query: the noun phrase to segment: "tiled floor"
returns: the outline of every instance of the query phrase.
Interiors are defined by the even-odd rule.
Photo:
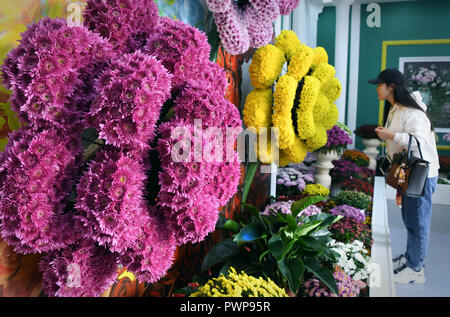
[[[405,285],[399,284],[395,284],[397,297],[450,297],[450,206],[446,205],[433,205],[430,240],[428,252],[425,262],[425,271],[426,283],[422,285],[418,284],[411,284]],[[404,252],[406,248],[406,230],[403,223],[400,209],[395,204],[393,200],[388,200],[388,216],[392,253],[394,257]]]

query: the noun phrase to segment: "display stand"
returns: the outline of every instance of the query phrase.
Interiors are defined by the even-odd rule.
[[[372,221],[372,237],[374,241],[371,250],[371,259],[370,264],[372,272],[369,278],[369,297],[396,297],[393,273],[392,254],[390,240],[390,233],[388,223],[386,185],[384,177],[375,177],[373,202]]]

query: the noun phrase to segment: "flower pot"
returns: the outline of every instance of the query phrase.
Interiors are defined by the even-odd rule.
[[[369,168],[373,170],[377,169],[376,168],[376,156],[377,158],[379,152],[377,148],[380,146],[381,142],[379,139],[375,138],[370,138],[372,139],[362,139],[362,143],[364,144],[365,148],[363,151],[370,159],[370,161]]]
[[[336,151],[332,151],[324,153],[320,152],[318,153],[314,153],[316,157],[316,163],[312,164],[316,167],[316,171],[315,178],[316,182],[320,184],[330,190],[331,184],[331,177],[328,172],[335,166],[331,162],[339,157]]]

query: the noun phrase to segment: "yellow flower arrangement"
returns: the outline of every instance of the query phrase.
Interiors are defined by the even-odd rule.
[[[306,139],[306,147],[307,151],[312,152],[317,149],[323,147],[327,142],[327,132],[326,134],[327,129],[320,123],[316,123],[316,132],[314,136],[310,138]]]
[[[314,55],[313,65],[321,63],[328,63],[328,55],[324,48],[322,47],[317,47],[315,48],[314,49]]]
[[[292,119],[292,110],[294,103],[298,82],[294,78],[288,75],[282,75],[279,79],[275,87],[275,92],[273,93],[274,105],[274,112],[272,116],[272,120],[273,126],[279,127],[279,148],[284,149],[290,147],[294,143],[295,137],[295,132]]]
[[[341,86],[339,81],[335,76],[335,68],[328,64],[328,53],[321,47],[311,48],[301,43],[293,31],[282,31],[275,41],[275,45],[270,44],[260,48],[256,51],[249,69],[252,84],[256,89],[247,96],[243,112],[243,120],[247,128],[252,127],[257,129],[258,139],[265,138],[267,134],[262,135],[258,128],[263,127],[275,127],[279,129],[279,136],[277,140],[267,140],[267,149],[258,150],[259,142],[256,148],[257,158],[264,163],[277,162],[281,167],[292,162],[299,163],[305,158],[307,152],[311,152],[325,145],[327,141],[326,131],[334,126],[338,119],[338,109],[334,104],[341,92]],[[271,144],[275,145],[279,154],[278,163],[271,148]],[[287,73],[282,76],[281,71],[287,61]]]
[[[311,67],[314,57],[314,50],[303,43],[301,46],[291,58],[288,67],[287,75],[294,77],[299,82],[309,71]]]
[[[323,119],[322,123],[325,129],[328,130],[332,128],[337,123],[339,114],[337,106],[333,103],[330,103],[329,108],[327,114],[327,116]]]
[[[320,81],[313,77],[309,76],[305,76],[303,80],[303,87],[300,95],[299,106],[297,110],[297,122],[298,136],[302,139],[306,139],[311,137],[316,134],[316,125],[314,121],[314,107],[319,93],[320,85]]]
[[[248,94],[245,105],[243,111],[243,116],[244,122],[247,127],[254,127],[258,132],[260,127],[271,127],[271,117],[273,100],[272,89],[270,88],[265,89],[257,89],[253,90]]]
[[[311,76],[316,78],[320,80],[321,84],[325,83],[326,82],[332,78],[335,74],[335,68],[327,63],[320,63],[316,64],[311,67],[312,71]]]
[[[285,62],[284,52],[280,49],[273,45],[269,44],[258,49],[255,53],[253,57],[252,62],[249,68],[249,72],[252,86],[259,89],[262,89],[270,87],[280,75],[282,68]]]
[[[290,61],[293,55],[300,49],[302,44],[301,43],[294,31],[288,30],[283,30],[280,34],[276,39],[275,42],[275,46],[279,48],[284,52],[286,60]]]
[[[248,275],[242,271],[240,274],[237,274],[234,268],[230,267],[227,277],[221,274],[218,278],[210,279],[205,285],[200,287],[197,291],[191,294],[190,297],[288,297],[285,291],[274,283],[270,278],[265,279],[261,277],[257,278]]]
[[[335,102],[339,97],[342,89],[341,85],[339,81],[336,77],[334,77],[322,84],[321,89],[321,90],[327,97],[330,101],[331,102]]]
[[[318,195],[323,196],[329,196],[330,192],[329,191],[327,188],[320,184],[307,184],[302,192],[304,194],[314,196]]]

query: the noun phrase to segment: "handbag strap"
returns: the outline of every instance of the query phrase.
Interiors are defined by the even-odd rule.
[[[407,156],[408,160],[410,159],[411,155],[412,147],[411,149],[412,141],[413,136],[416,141],[418,148],[421,160],[422,159],[423,159],[422,151],[421,150],[420,143],[417,138],[417,137],[410,134],[409,135],[409,140]]]

